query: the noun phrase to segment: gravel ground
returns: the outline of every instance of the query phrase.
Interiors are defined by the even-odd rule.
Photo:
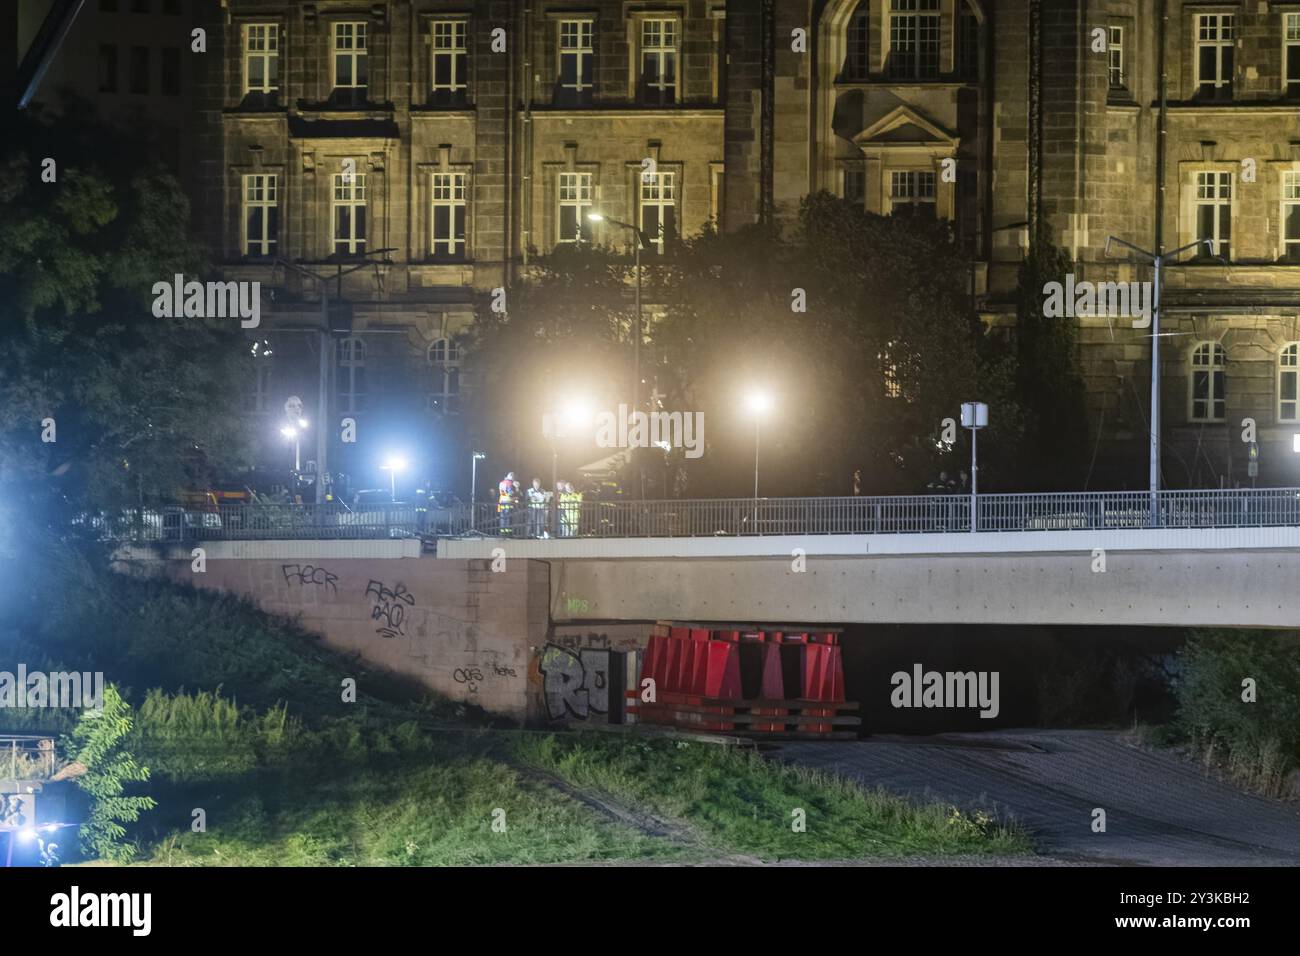
[[[908,797],[941,799],[967,809],[987,809],[1017,820],[1033,835],[1043,856],[1019,861],[1021,865],[1147,865],[1300,866],[1300,806],[1247,794],[1208,777],[1199,766],[1174,755],[1141,747],[1122,732],[1035,730],[943,735],[925,738],[877,737],[859,741],[789,742],[772,751],[775,758],[831,772]],[[1094,807],[1106,811],[1106,832],[1092,833]],[[937,865],[962,865],[960,860],[943,860]],[[986,859],[970,862],[983,865],[1000,862]]]

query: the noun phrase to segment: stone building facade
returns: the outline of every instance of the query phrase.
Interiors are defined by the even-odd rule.
[[[702,229],[790,219],[803,195],[825,188],[880,214],[906,206],[950,219],[976,261],[970,287],[991,329],[1010,324],[1017,267],[1037,232],[1073,254],[1079,282],[1142,282],[1152,269],[1106,248],[1110,235],[1149,250],[1209,239],[1216,257],[1191,252],[1165,270],[1161,355],[1165,483],[1202,486],[1249,481],[1242,419],[1256,422],[1260,483],[1300,484],[1292,438],[1300,426],[1300,4],[1273,0],[1208,3],[1177,0],[411,0],[287,2],[224,0],[203,15],[214,49],[197,100],[203,131],[196,139],[199,221],[229,278],[257,279],[276,290],[261,349],[268,369],[249,409],[273,422],[291,391],[313,405],[319,378],[319,282],[300,270],[336,277],[330,288],[347,301],[326,344],[331,416],[393,420],[399,405],[464,462],[474,438],[459,427],[457,411],[473,398],[459,374],[460,335],[489,291],[511,285],[534,257],[572,240],[623,241],[619,226],[590,224],[587,212],[639,225],[661,243]],[[1150,333],[1128,317],[1078,316],[1096,443],[1090,487],[1144,487]]]

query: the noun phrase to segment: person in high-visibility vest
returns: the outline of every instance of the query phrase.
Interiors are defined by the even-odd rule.
[[[565,481],[565,493],[562,497],[561,514],[561,535],[565,537],[578,536],[580,525],[581,504],[583,497],[581,491],[576,491],[572,483]]]
[[[559,524],[558,533],[560,537],[571,537],[571,497],[570,486],[566,480],[558,480],[556,487],[556,492],[558,500],[558,512]]]
[[[499,484],[498,489],[498,503],[497,508],[500,534],[505,535],[513,534],[512,521],[512,516],[517,489],[513,472],[509,472]]]

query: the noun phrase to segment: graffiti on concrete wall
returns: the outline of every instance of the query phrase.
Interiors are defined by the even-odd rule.
[[[331,594],[337,595],[337,575],[321,567],[311,565],[283,564],[281,568],[286,585],[296,584],[304,589],[311,589],[317,592],[327,591]]]
[[[544,701],[550,719],[575,718],[583,721],[594,715],[608,714],[609,680],[609,650],[594,648],[573,649],[549,642],[542,652],[539,667],[543,680]]]
[[[379,581],[370,579],[364,594],[372,600],[371,620],[378,623],[376,633],[386,638],[394,638],[405,635],[403,623],[407,615],[407,609],[415,604],[415,597],[400,583],[391,588]]]
[[[496,679],[516,678],[517,674],[515,668],[489,660],[481,666],[459,667],[453,671],[453,680],[458,684],[465,686],[468,693],[477,693],[479,688],[484,682]]]

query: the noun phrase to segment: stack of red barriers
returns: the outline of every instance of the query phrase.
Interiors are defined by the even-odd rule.
[[[643,658],[640,678],[627,693],[639,721],[693,730],[748,735],[805,738],[855,738],[859,717],[841,713],[858,709],[856,703],[846,701],[838,631],[811,632],[738,625],[704,625],[660,622],[654,626]]]

